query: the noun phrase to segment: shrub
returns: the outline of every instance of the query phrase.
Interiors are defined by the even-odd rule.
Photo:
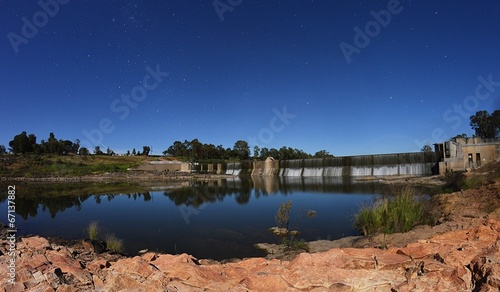
[[[416,225],[433,223],[433,217],[427,209],[425,201],[418,197],[410,187],[404,187],[398,194],[390,196],[383,196],[378,198],[370,205],[364,205],[355,216],[355,227],[365,235],[370,235],[381,232],[385,233],[406,232],[410,230]]]
[[[289,230],[290,216],[292,205],[292,201],[288,201],[284,203],[281,203],[279,209],[275,215],[275,219],[278,226],[268,229],[274,234],[282,238],[281,244],[285,246],[289,250],[302,250],[309,251],[309,246],[307,242],[303,239],[297,239],[297,236],[301,233],[297,230]],[[304,215],[309,218],[313,218],[316,217],[316,211],[312,210],[308,210]]]
[[[304,239],[300,239],[300,240],[293,236],[288,238],[283,238],[282,242],[283,246],[284,244],[288,250],[303,250],[307,252],[311,251],[310,250],[308,242],[307,243]]]
[[[110,234],[106,235],[104,240],[106,244],[107,249],[112,252],[116,253],[120,253],[123,252],[124,248],[123,240],[122,240],[118,238],[113,234]]]
[[[289,219],[292,205],[291,201],[288,201],[280,204],[280,207],[278,211],[275,216],[275,219],[279,227],[288,229],[289,223]]]
[[[98,221],[91,221],[86,230],[87,232],[87,234],[90,240],[97,240],[99,237],[101,229],[98,223]]]

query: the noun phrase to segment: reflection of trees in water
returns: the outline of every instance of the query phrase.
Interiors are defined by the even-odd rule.
[[[96,195],[65,196],[49,197],[40,196],[26,197],[16,197],[16,213],[26,221],[29,217],[36,217],[38,214],[38,209],[41,208],[41,210],[50,214],[51,218],[55,218],[56,214],[70,208],[76,207],[76,211],[80,211],[82,207],[82,203],[91,197],[93,197],[96,203],[100,204],[103,198],[109,202],[117,196],[122,196],[119,194],[100,194]],[[149,192],[141,193],[126,194],[129,198],[133,197],[135,199],[142,197],[144,201],[151,201],[151,196]]]
[[[233,179],[205,182],[195,182],[192,186],[165,191],[164,195],[178,206],[183,205],[198,208],[204,204],[213,203],[217,201],[222,201],[229,196],[234,196],[235,201],[239,204],[247,204],[250,200],[253,191],[255,198],[279,193],[286,195],[296,191],[316,193],[379,193],[379,185],[375,183],[359,183],[341,178],[325,178],[321,177],[311,178],[256,177],[248,178]],[[130,199],[138,200],[142,198],[145,202],[153,201],[150,192],[137,192],[124,194],[84,194],[76,196],[45,196],[41,195],[27,196],[17,196],[16,201],[16,213],[24,219],[37,216],[39,206],[44,211],[48,211],[53,219],[58,212],[74,207],[80,211],[83,203],[92,197],[98,205],[104,200],[110,202],[117,196],[126,196]],[[6,196],[0,197],[1,202],[5,202]]]
[[[51,218],[55,218],[56,214],[65,210],[69,208],[76,207],[78,211],[81,210],[81,206],[83,201],[87,199],[90,195],[83,195],[85,196],[70,197],[66,196],[54,197],[44,197],[16,198],[16,213],[20,216],[26,221],[29,217],[36,217],[38,209],[40,206],[42,211],[46,211],[50,214]]]
[[[226,196],[231,196],[235,195],[235,200],[240,204],[245,204],[249,202],[253,186],[250,180],[248,180],[244,183],[234,183],[234,181],[229,182],[225,180],[219,180],[221,181],[202,182],[198,182],[189,187],[184,187],[163,192],[165,193],[163,194],[178,206],[182,205],[191,206],[198,208],[205,203],[212,203],[216,201],[223,201]]]

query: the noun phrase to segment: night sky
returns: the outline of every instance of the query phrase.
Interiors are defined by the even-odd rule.
[[[172,1],[94,1],[60,0],[25,1],[5,0],[0,2],[1,55],[0,60],[0,144],[7,145],[12,138],[23,131],[36,134],[38,143],[53,131],[58,139],[79,140],[92,150],[95,145],[121,153],[147,145],[158,155],[175,141],[198,139],[203,142],[232,148],[236,140],[247,140],[251,146],[278,148],[284,145],[311,153],[324,149],[335,155],[346,155],[419,151],[423,145],[442,141],[461,133],[474,134],[469,125],[469,116],[480,110],[492,111],[500,107],[500,0],[470,1],[269,1],[234,0]]]

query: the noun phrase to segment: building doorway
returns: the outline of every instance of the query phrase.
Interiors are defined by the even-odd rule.
[[[480,153],[476,153],[476,166],[479,167],[481,166],[481,160]]]

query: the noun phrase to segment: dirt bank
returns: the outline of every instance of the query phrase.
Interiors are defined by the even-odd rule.
[[[45,182],[56,183],[60,182],[64,183],[69,182],[174,182],[200,180],[206,181],[213,180],[218,180],[224,178],[232,178],[237,176],[232,175],[218,174],[202,174],[179,172],[163,172],[135,171],[131,171],[127,172],[122,172],[97,174],[80,176],[58,176],[36,177],[0,177],[0,181],[7,182]]]

